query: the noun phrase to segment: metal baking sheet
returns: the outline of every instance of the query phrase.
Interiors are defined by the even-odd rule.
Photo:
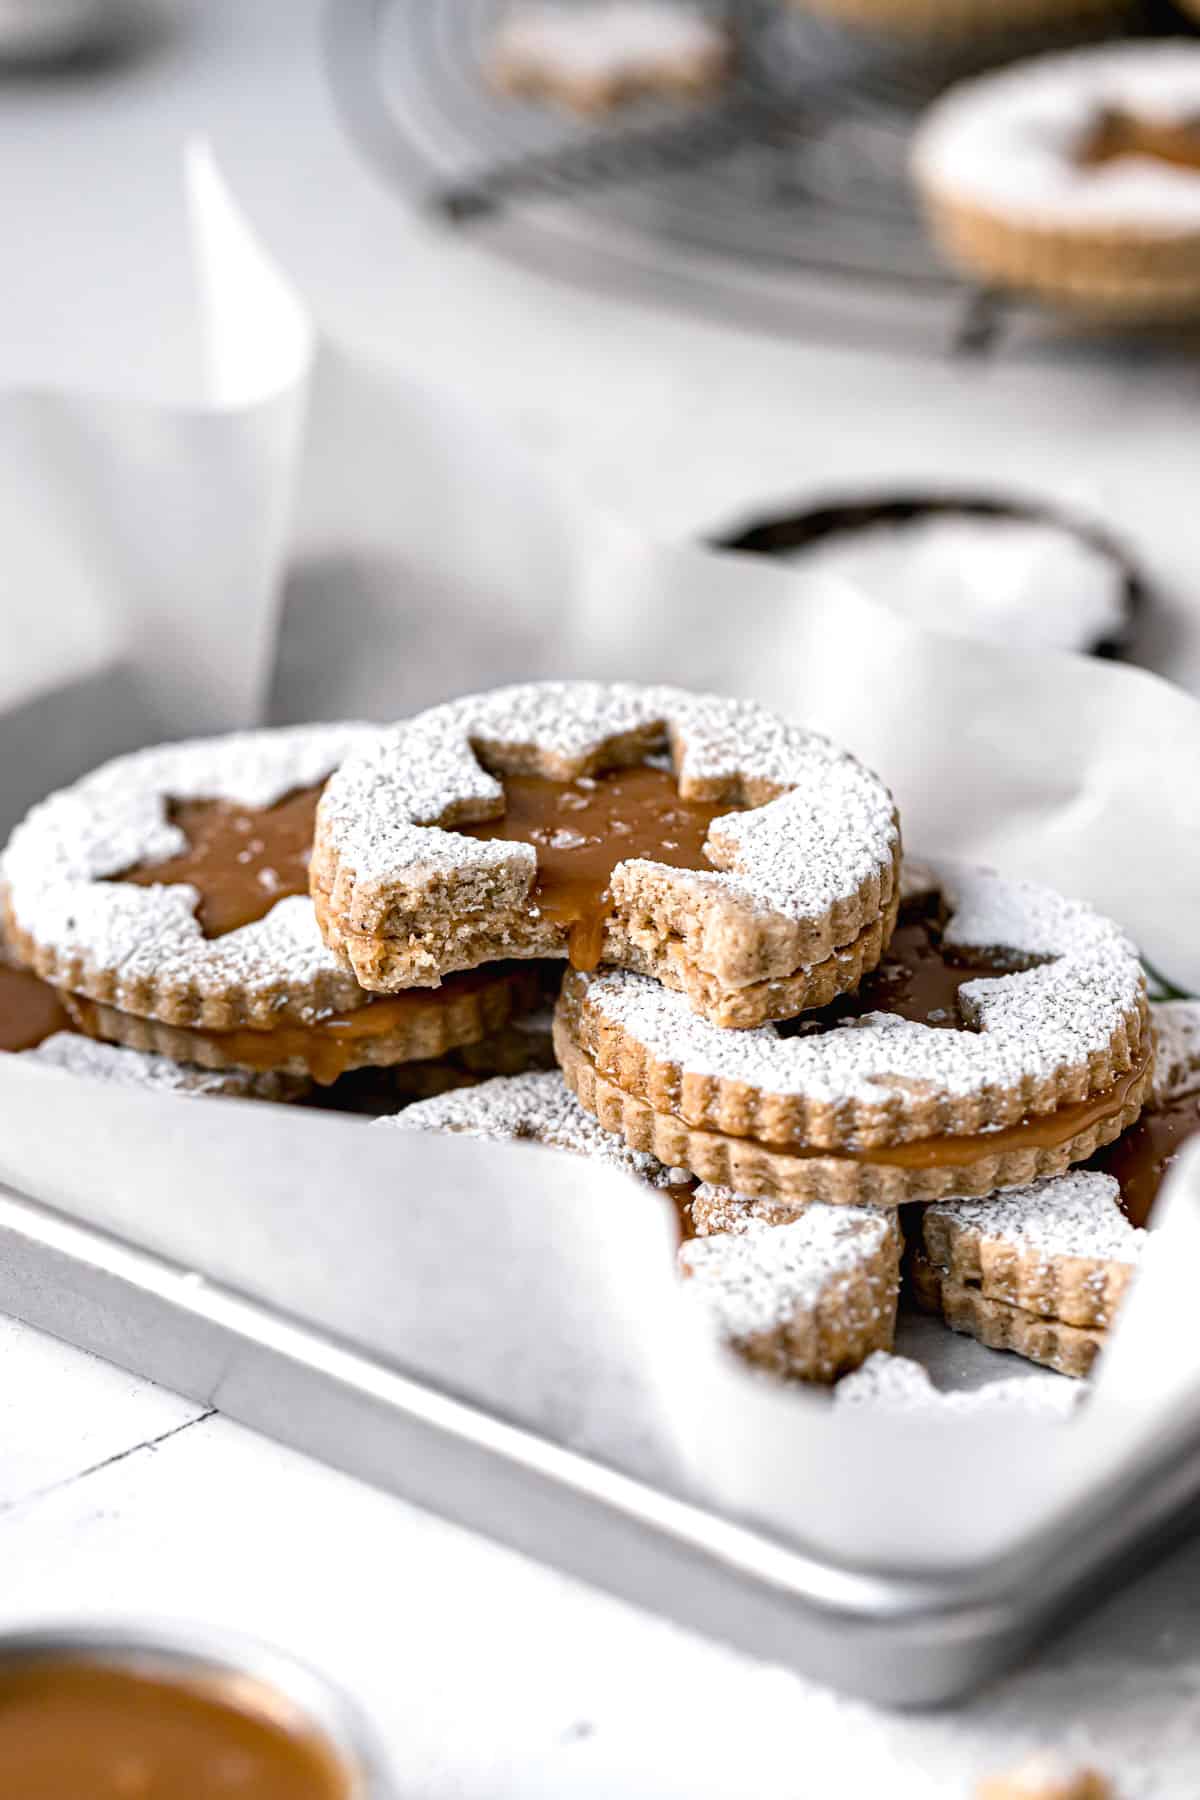
[[[243,1423],[612,1593],[755,1654],[887,1705],[922,1706],[955,1700],[1010,1665],[1032,1644],[1162,1547],[1200,1492],[1200,1430],[1182,1430],[1073,1515],[1069,1529],[1039,1533],[1006,1560],[939,1577],[848,1567],[578,1454],[303,1321],[5,1189],[0,1192],[0,1309],[204,1403]]]

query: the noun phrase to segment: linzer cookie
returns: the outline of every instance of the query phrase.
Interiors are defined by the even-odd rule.
[[[611,1136],[579,1105],[557,1074],[542,1073],[491,1081],[468,1091],[448,1094],[412,1106],[394,1118],[378,1122],[396,1129],[446,1131],[492,1140],[532,1141],[603,1161],[655,1187],[675,1203],[681,1226],[680,1266],[689,1299],[700,1308],[717,1336],[754,1364],[793,1379],[828,1382],[892,1342],[899,1278],[899,1236],[894,1219],[875,1209],[794,1208],[785,1224],[768,1223],[735,1195],[703,1189],[705,1238],[692,1238],[692,1178]]]
[[[504,1026],[516,1011],[539,1004],[541,990],[536,970],[513,965],[464,974],[435,994],[403,995],[385,1001],[363,991],[321,941],[308,891],[308,861],[320,785],[345,754],[368,743],[374,733],[365,726],[320,726],[169,745],[119,759],[38,805],[15,831],[3,859],[4,924],[11,953],[56,990],[74,1028],[132,1049],[203,1067],[279,1071],[330,1082],[349,1069],[436,1057]]]
[[[335,1083],[344,1073],[367,1068],[390,1068],[440,1058],[461,1046],[493,1041],[517,1011],[538,1004],[539,986],[536,971],[517,965],[500,965],[449,979],[437,992],[417,991],[384,999],[360,993],[358,1006],[317,1016],[310,1022],[297,1021],[265,1027],[246,1026],[221,1032],[174,1026],[157,1019],[145,1019],[79,996],[64,997],[75,1028],[99,1039],[211,1068],[267,1068],[308,1075],[322,1084]]]
[[[496,32],[489,63],[490,81],[504,93],[550,102],[583,114],[604,113],[626,101],[653,94],[684,98],[711,92],[729,71],[731,42],[721,25],[696,7],[673,0],[584,0],[584,4],[533,4],[513,7]]]
[[[909,1270],[912,1294],[921,1309],[941,1316],[950,1329],[973,1338],[991,1350],[1012,1352],[1064,1375],[1082,1379],[1089,1374],[1104,1343],[1104,1333],[1025,1312],[1020,1308],[987,1297],[976,1287],[955,1281],[918,1254],[910,1260]]]
[[[827,1383],[860,1365],[868,1355],[892,1347],[899,1282],[896,1228],[877,1208],[805,1206],[789,1224],[769,1224],[748,1216],[738,1233],[698,1236],[681,1246],[680,1261],[690,1297],[703,1308],[717,1333],[747,1360],[781,1377]]]
[[[952,1328],[979,1339],[991,1348],[1012,1350],[1067,1375],[1085,1376],[1103,1345],[1143,1254],[1147,1234],[1131,1225],[1121,1207],[1117,1181],[1096,1172],[1079,1171],[979,1200],[936,1204],[923,1212],[921,1245],[911,1260],[912,1289],[920,1307],[941,1314]]]
[[[877,964],[895,920],[899,838],[894,808],[883,784],[844,751],[756,705],[663,687],[547,682],[453,701],[397,726],[347,759],[322,795],[311,869],[312,891],[325,940],[366,988],[383,993],[436,984],[450,974],[509,958],[567,956],[579,969],[612,964],[644,974],[685,995],[684,1005],[720,1026],[748,1027],[830,1002]]]
[[[1121,43],[1037,58],[959,84],[932,107],[914,138],[912,166],[935,240],[952,263],[977,279],[1085,311],[1134,318],[1195,311],[1200,304],[1200,43],[1176,39],[1151,43]]]
[[[1028,45],[1049,32],[1088,28],[1092,22],[1127,10],[1127,0],[791,0],[792,5],[878,39],[894,38],[898,48],[928,50],[961,54],[966,49],[984,48],[994,55],[1012,54],[1014,46]]]
[[[703,1183],[691,1199],[694,1238],[681,1247],[681,1271],[690,1278],[689,1295],[704,1308],[720,1336],[752,1363],[789,1378],[828,1383],[893,1344],[900,1280],[901,1236],[895,1209],[798,1205],[749,1198]]]
[[[1152,1093],[1141,1116],[1120,1138],[1093,1158],[1093,1167],[1114,1177],[1120,1185],[1122,1207],[1133,1225],[1144,1225],[1151,1215],[1162,1183],[1185,1143],[1200,1132],[1200,1001],[1181,1000],[1151,1005],[1156,1042],[1156,1061]]]
[[[634,1147],[743,1194],[809,1201],[886,1204],[983,1194],[1061,1172],[1111,1140],[1136,1119],[1151,1086],[1153,1046],[1142,971],[1133,947],[1117,927],[1081,903],[985,872],[949,866],[912,874],[910,896],[886,960],[855,996],[785,1027],[730,1034],[694,1017],[676,994],[629,972],[568,973],[555,1018],[556,1049],[567,1083],[602,1124]]]
[[[1063,1176],[977,1200],[933,1204],[923,1212],[921,1250],[926,1259],[953,1281],[977,1288],[985,1298],[1073,1326],[1105,1330],[1113,1321],[1135,1272],[1146,1233],[1132,1226],[1122,1210],[1117,1181],[1096,1172],[1073,1171]]]

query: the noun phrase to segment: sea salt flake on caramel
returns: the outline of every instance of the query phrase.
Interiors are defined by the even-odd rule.
[[[569,961],[577,968],[592,969],[600,962],[605,923],[613,906],[609,879],[618,862],[639,858],[682,869],[713,869],[703,849],[713,819],[740,810],[728,802],[683,799],[671,770],[644,764],[566,782],[535,775],[508,775],[503,778],[505,812],[501,817],[455,827],[463,836],[532,844],[537,853],[537,872],[530,898],[530,908],[567,931]],[[565,812],[571,823],[558,822]]]
[[[168,821],[187,838],[186,849],[164,860],[141,862],[113,879],[141,886],[190,885],[198,892],[195,914],[205,938],[216,938],[262,919],[281,898],[308,895],[308,868],[320,785],[297,790],[267,808],[249,809],[218,799],[172,800],[167,807]]]

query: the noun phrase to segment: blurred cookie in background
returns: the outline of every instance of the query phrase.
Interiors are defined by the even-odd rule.
[[[856,31],[920,42],[960,46],[979,41],[996,45],[1017,34],[1028,49],[1030,36],[1077,26],[1085,30],[1093,23],[1133,12],[1128,0],[786,0],[786,4],[847,26]]]
[[[732,64],[732,43],[719,21],[697,7],[674,0],[584,0],[578,4],[535,3],[514,6],[503,19],[492,43],[489,72],[492,84],[502,93],[543,102],[585,115],[602,114],[632,100],[652,95],[687,98],[707,94],[720,84]]]
[[[1145,599],[1143,579],[1122,548],[1097,527],[1031,504],[975,495],[910,494],[826,503],[753,523],[720,540],[721,547],[787,559],[809,572],[844,579],[915,624],[1015,646],[1118,655],[1128,646],[1132,624]]]
[[[1181,38],[1105,45],[1027,60],[958,84],[928,110],[912,142],[911,169],[935,243],[950,264],[975,280],[1078,312],[1125,321],[1200,315],[1200,43]]]

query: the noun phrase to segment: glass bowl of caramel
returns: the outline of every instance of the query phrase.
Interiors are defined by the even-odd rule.
[[[32,1800],[214,1800],[396,1800],[368,1727],[353,1702],[313,1670],[270,1646],[207,1627],[121,1625],[57,1625],[0,1633],[0,1794]]]

